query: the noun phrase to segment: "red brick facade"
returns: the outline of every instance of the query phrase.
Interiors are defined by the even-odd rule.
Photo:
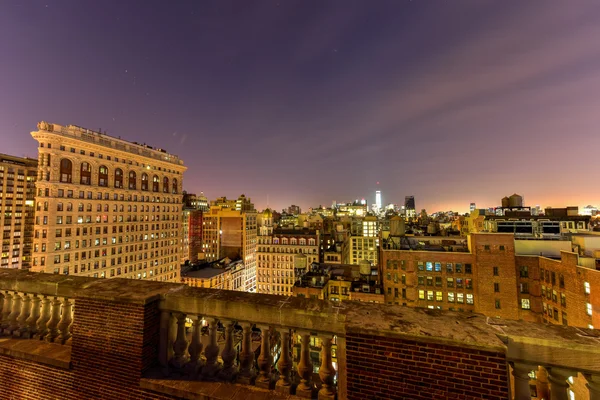
[[[519,256],[515,254],[513,234],[472,234],[469,240],[469,252],[454,252],[403,250],[382,250],[381,261],[385,300],[387,304],[397,304],[415,307],[458,310],[480,313],[490,317],[550,323],[581,327],[600,327],[600,271],[578,265],[578,256],[574,253],[561,252],[562,260],[556,260],[538,256]]]
[[[348,334],[346,343],[348,400],[381,399],[397,400],[402,399],[420,400],[441,399],[460,399],[464,400],[487,399],[508,399],[508,373],[505,355],[494,351],[473,350],[467,348],[377,336],[358,334]]]

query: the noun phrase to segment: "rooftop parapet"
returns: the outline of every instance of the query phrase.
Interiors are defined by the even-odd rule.
[[[472,314],[355,302],[338,303],[309,299],[196,288],[178,284],[119,279],[110,280],[35,273],[15,270],[0,270],[0,283],[3,335],[0,339],[0,378],[15,396],[39,398],[123,398],[147,398],[161,394],[162,398],[197,398],[211,388],[204,398],[222,398],[215,394],[218,390],[232,390],[230,398],[252,397],[247,390],[262,390],[262,398],[425,398],[506,399],[512,387],[516,399],[529,398],[530,372],[541,366],[549,375],[548,389],[555,398],[565,398],[569,385],[567,377],[579,376],[586,380],[591,400],[598,399],[597,379],[600,375],[600,333],[591,330],[494,319]],[[19,382],[19,371],[2,376],[16,361],[21,371],[36,367],[46,372]],[[47,377],[57,373],[57,365],[65,386],[63,392],[47,393]],[[506,375],[511,369],[515,378],[512,386]],[[103,385],[104,396],[98,394],[98,384]],[[56,363],[48,360],[58,353]]]

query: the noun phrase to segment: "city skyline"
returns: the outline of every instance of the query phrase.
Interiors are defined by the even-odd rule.
[[[0,8],[0,44],[6,56],[0,70],[7,79],[0,92],[0,119],[3,123],[3,153],[36,158],[36,145],[29,135],[39,120],[85,127],[164,149],[181,157],[189,169],[184,178],[184,190],[205,193],[208,197],[248,195],[260,210],[268,205],[276,211],[295,203],[305,208],[362,198],[373,204],[375,190],[382,190],[383,203],[401,204],[405,196],[414,194],[418,210],[467,212],[471,201],[482,207],[496,207],[502,197],[516,192],[525,196],[527,205],[554,206],[598,204],[600,190],[589,183],[600,138],[593,134],[600,121],[595,111],[600,80],[600,58],[594,42],[600,35],[599,4],[583,1],[573,8],[554,1],[543,5],[470,2],[455,4],[383,1],[375,7],[364,2],[292,2],[263,1],[246,4],[236,2],[163,4],[153,3],[6,2]]]

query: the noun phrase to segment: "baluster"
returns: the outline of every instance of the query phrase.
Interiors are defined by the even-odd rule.
[[[301,344],[300,359],[297,367],[300,380],[300,382],[296,390],[296,395],[305,398],[313,398],[314,387],[312,383],[313,365],[310,356],[310,333],[306,332],[299,332],[301,335]]]
[[[175,342],[173,344],[173,351],[174,355],[170,362],[172,366],[178,369],[182,368],[188,360],[187,354],[188,344],[189,344],[186,338],[185,326],[186,318],[186,314],[180,313],[176,315],[177,323],[177,333]]]
[[[51,317],[47,324],[48,332],[44,338],[48,342],[54,342],[57,337],[58,337],[59,333],[58,328],[57,328],[60,321],[60,313],[61,303],[59,299],[55,297],[51,304]]]
[[[64,298],[63,301],[62,313],[60,321],[57,326],[60,333],[59,336],[59,340],[61,344],[65,344],[71,337],[71,333],[69,332],[69,328],[72,322],[72,311],[71,313],[72,302],[70,302],[68,298]]]
[[[36,294],[32,294],[30,314],[26,321],[27,328],[25,332],[23,333],[22,337],[27,338],[33,338],[37,331],[36,327],[36,323],[39,318],[40,314],[40,298]]]
[[[193,379],[197,376],[198,372],[203,364],[201,360],[201,354],[203,346],[201,340],[201,327],[202,317],[198,315],[198,316],[193,317],[192,332],[191,341],[188,349],[189,351],[190,360],[185,368],[188,376]]]
[[[31,300],[30,296],[25,292],[22,296],[21,307],[21,311],[17,321],[19,328],[13,332],[13,336],[20,337],[27,331],[27,324],[26,322],[30,315],[31,304]]]
[[[256,379],[256,386],[269,389],[271,381],[271,368],[273,360],[272,359],[270,345],[270,334],[268,326],[260,326],[261,332],[261,351],[258,359],[259,375]]]
[[[231,381],[237,376],[238,370],[237,366],[234,365],[237,356],[237,352],[234,346],[234,339],[233,335],[235,323],[234,321],[223,321],[224,326],[225,330],[225,344],[223,349],[221,353],[221,358],[223,361],[223,367],[219,374],[220,378],[227,381]]]
[[[292,387],[290,377],[290,373],[293,365],[290,353],[290,329],[280,329],[281,344],[280,349],[280,355],[277,365],[279,373],[279,379],[276,383],[276,389],[285,394],[290,394]]]
[[[11,312],[8,317],[8,326],[4,330],[4,334],[11,336],[15,330],[19,328],[18,321],[17,321],[21,311],[21,307],[22,299],[18,293],[13,293],[12,308]]]
[[[254,367],[254,353],[252,349],[252,323],[243,323],[243,331],[242,346],[240,354],[240,371],[237,380],[238,383],[250,384],[256,375]]]
[[[219,320],[215,318],[210,322],[209,329],[210,334],[209,339],[209,344],[206,346],[205,351],[206,362],[202,370],[202,377],[210,379],[214,378],[220,367],[218,363],[218,358],[219,348],[217,342],[217,332],[218,324]]]
[[[529,373],[533,370],[537,370],[537,366],[520,363],[511,363],[513,376],[514,380],[514,400],[531,400],[531,395],[529,385],[530,378]]]
[[[0,328],[0,334],[9,326],[9,316],[11,313],[12,308],[13,296],[10,292],[6,291],[5,290],[4,295],[3,307],[2,310]]]
[[[51,300],[45,295],[41,301],[41,311],[40,316],[36,322],[36,329],[37,333],[33,337],[36,339],[43,340],[46,335],[47,335],[48,331],[47,324],[51,317]]]
[[[326,336],[321,339],[322,346],[321,355],[321,365],[319,371],[319,376],[322,382],[322,386],[318,393],[318,399],[335,399],[335,392],[334,379],[336,372],[333,367],[331,350],[332,344],[332,340],[331,336]]]
[[[550,382],[551,386],[551,400],[568,400],[568,394],[567,390],[569,387],[567,380],[569,377],[577,374],[564,369],[552,367],[552,368],[547,367],[546,369],[548,372],[548,378]]]

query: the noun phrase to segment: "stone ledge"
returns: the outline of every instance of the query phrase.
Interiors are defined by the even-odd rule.
[[[7,356],[65,369],[70,369],[71,351],[71,347],[37,340],[21,339],[17,339],[0,337],[0,356]]]
[[[303,400],[295,395],[286,395],[273,391],[245,385],[228,383],[214,382],[188,381],[164,379],[154,379],[142,378],[140,381],[141,388],[187,400],[230,400],[234,399],[257,400]]]

